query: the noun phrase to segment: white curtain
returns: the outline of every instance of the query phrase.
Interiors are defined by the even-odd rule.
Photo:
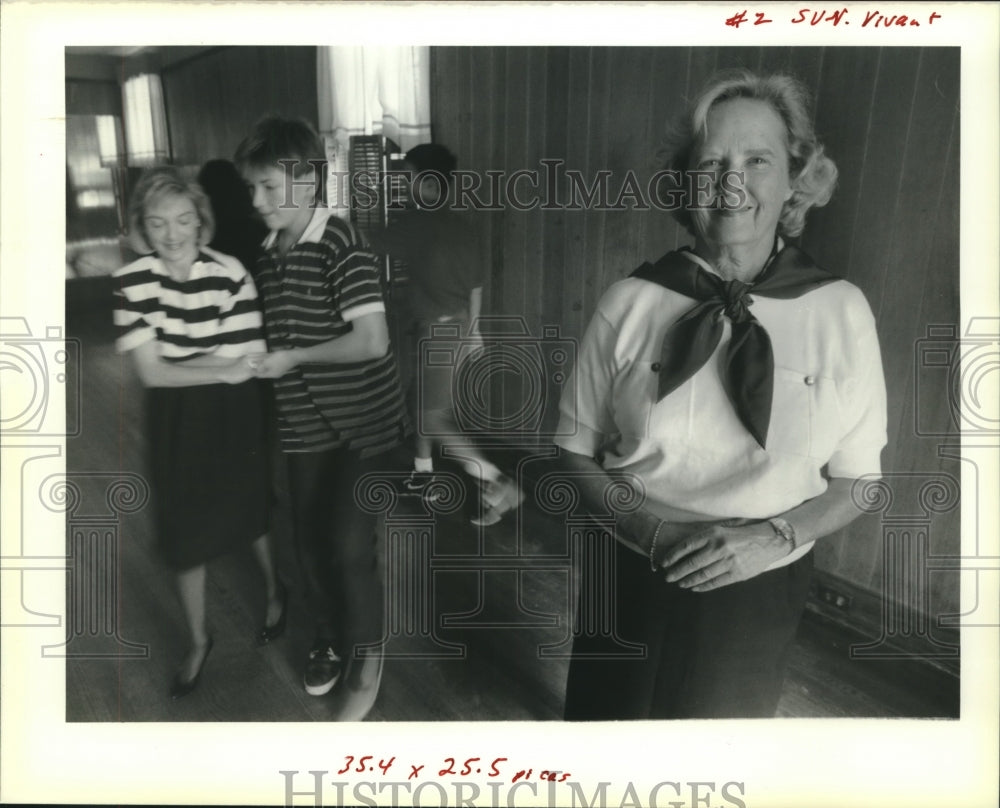
[[[430,48],[426,46],[330,46],[318,48],[318,109],[321,134],[326,138],[329,163],[328,199],[332,207],[344,209],[347,197],[337,186],[337,179],[347,175],[349,140],[351,135],[380,134],[391,139],[405,152],[417,144],[430,141]]]
[[[166,162],[170,154],[165,108],[161,83],[158,74],[142,74],[127,79],[123,86],[123,98],[125,125],[124,133],[129,166],[151,166]]]
[[[101,166],[112,168],[118,168],[121,154],[121,122],[119,116],[107,115],[98,115],[96,121]]]

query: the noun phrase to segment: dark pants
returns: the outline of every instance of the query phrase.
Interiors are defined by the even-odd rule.
[[[619,544],[616,551],[617,581],[614,616],[620,639],[646,646],[645,659],[593,658],[615,648],[606,637],[576,636],[567,685],[565,716],[566,720],[652,719],[773,717],[780,697],[785,665],[805,604],[812,568],[812,553],[793,563],[746,581],[696,594],[664,581],[662,575],[650,572],[648,560]]]
[[[331,642],[338,653],[345,658],[353,654],[356,645],[380,642],[383,632],[383,587],[378,561],[376,528],[378,516],[362,509],[355,499],[355,484],[365,474],[383,469],[386,461],[379,457],[361,460],[356,453],[343,450],[288,454],[289,483],[296,550],[304,586],[306,602],[316,626],[316,636]]]

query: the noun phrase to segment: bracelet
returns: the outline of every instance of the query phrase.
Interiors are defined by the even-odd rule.
[[[654,558],[657,541],[660,531],[666,523],[665,520],[660,520],[654,532],[649,552],[649,558],[651,571],[656,572],[658,571]]]
[[[795,528],[786,520],[779,517],[775,517],[767,520],[774,531],[775,535],[783,539],[789,547],[789,553],[794,552],[797,547],[797,538]]]

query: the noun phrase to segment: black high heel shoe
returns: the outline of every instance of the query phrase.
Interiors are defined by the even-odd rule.
[[[281,583],[281,612],[276,622],[270,625],[266,624],[261,627],[257,634],[257,643],[260,645],[265,645],[272,641],[277,639],[283,635],[286,625],[288,598],[288,587]]]
[[[196,671],[193,677],[187,680],[181,678],[180,673],[176,676],[172,684],[169,695],[172,700],[176,700],[188,695],[195,690],[198,685],[204,666],[211,651],[214,643],[213,639],[209,637],[207,643],[206,648]]]

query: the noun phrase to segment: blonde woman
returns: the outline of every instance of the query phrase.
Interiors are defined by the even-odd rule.
[[[146,423],[158,545],[164,560],[175,572],[191,645],[175,676],[169,695],[175,699],[194,691],[212,646],[205,615],[206,562],[249,543],[263,572],[267,599],[266,618],[257,638],[264,642],[279,635],[284,626],[287,593],[276,577],[267,530],[270,487],[266,451],[263,394],[246,357],[265,350],[255,285],[238,260],[205,247],[214,233],[210,203],[201,189],[170,167],[153,169],[141,177],[130,203],[130,225],[136,246],[148,254],[118,271],[116,323],[120,328],[117,350],[130,355],[146,391]]]

